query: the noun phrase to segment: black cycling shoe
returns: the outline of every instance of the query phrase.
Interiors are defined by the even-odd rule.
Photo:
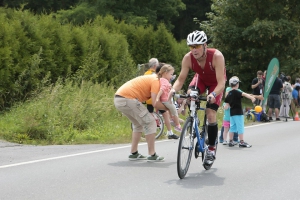
[[[215,159],[215,151],[213,151],[207,150],[206,156],[203,162],[203,167],[207,170],[209,170],[213,164]]]
[[[172,135],[168,135],[168,139],[178,139],[179,137],[177,135],[173,134]]]

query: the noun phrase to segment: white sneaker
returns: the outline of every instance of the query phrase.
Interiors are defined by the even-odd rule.
[[[223,145],[227,145],[228,143],[225,139],[223,142]]]

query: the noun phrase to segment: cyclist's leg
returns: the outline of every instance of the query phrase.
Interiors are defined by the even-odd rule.
[[[220,94],[216,96],[216,100],[215,103],[210,104],[212,103],[207,102],[206,107],[206,112],[208,123],[208,131],[209,147],[212,151],[213,150],[216,143],[216,141],[218,134],[217,114],[217,111],[220,105],[222,99],[223,93],[220,93]],[[208,93],[209,93],[213,92],[216,86],[210,86],[209,89]]]
[[[210,108],[209,109],[207,105],[206,112],[208,123],[208,130],[209,148],[212,149],[215,145],[215,140],[217,139],[218,131],[217,119],[216,118],[217,113],[215,109],[217,108],[217,105],[215,104],[211,104],[216,106]]]

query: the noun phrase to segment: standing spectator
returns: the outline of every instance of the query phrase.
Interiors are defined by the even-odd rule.
[[[223,122],[221,132],[219,139],[220,143],[223,143],[223,145],[227,145],[227,136],[229,131],[230,125],[230,106],[229,104],[224,102],[223,105],[224,113],[223,118]],[[234,132],[233,142],[236,144],[238,144],[238,133]],[[227,95],[230,90],[231,92],[232,88],[227,86],[225,94],[225,99]],[[242,92],[239,88],[238,90]]]
[[[245,97],[252,100],[253,103],[256,99],[252,96],[244,92],[242,92],[238,90],[239,86],[239,79],[237,76],[233,76],[229,81],[229,83],[232,89],[233,90],[229,91],[225,99],[225,103],[228,103],[230,106],[230,123],[229,136],[230,138],[229,147],[233,147],[234,145],[233,140],[234,132],[237,132],[240,140],[239,147],[251,148],[249,147],[253,146],[249,144],[244,141],[244,116],[242,106],[242,98]]]
[[[264,85],[263,83],[263,88],[265,88],[265,84],[267,72],[266,69],[263,74],[263,78],[262,76],[263,81]],[[261,105],[263,109],[263,111],[266,111],[267,102],[267,98],[266,98],[263,103],[263,105]],[[263,92],[264,94],[264,91]]]
[[[282,103],[281,104],[280,110],[279,117],[285,117],[289,118],[290,104],[291,104],[292,96],[292,91],[293,89],[290,83],[291,78],[290,76],[286,76],[285,78],[285,82],[283,84],[283,90],[281,94]]]
[[[164,119],[164,122],[166,126],[167,130],[168,139],[178,139],[179,137],[177,135],[173,133],[170,121],[170,119],[168,111],[163,110],[159,110],[159,111],[162,115]],[[158,59],[156,58],[151,58],[149,61],[149,69],[143,74],[145,75],[149,75],[156,74],[159,69],[160,69],[162,65],[160,65]],[[146,101],[147,108],[150,113],[152,113],[154,112],[154,108],[152,104],[152,100],[150,97],[150,99]]]
[[[121,112],[130,120],[133,125],[131,150],[131,154],[129,156],[129,160],[133,160],[146,159],[149,161],[163,161],[164,157],[158,156],[155,151],[155,136],[157,125],[154,117],[147,109],[142,103],[150,98],[150,97],[155,100],[159,91],[160,85],[157,75],[149,75],[147,76],[140,76],[128,81],[119,88],[115,94],[114,100],[114,104],[117,110]],[[138,152],[138,144],[141,138],[141,135],[144,130],[146,140],[148,145],[148,157],[144,156]],[[160,109],[165,109],[165,106],[160,102],[153,101],[152,103],[155,108]]]
[[[298,106],[299,108],[299,94],[300,86],[297,86],[293,89],[292,94],[292,100],[291,105],[294,113],[298,112],[297,111]]]
[[[297,88],[295,87],[299,86],[297,87],[300,88],[300,78],[296,78],[295,83],[293,86],[293,88]],[[298,105],[300,105],[300,93],[298,88],[297,90],[299,92],[298,97]]]
[[[300,86],[300,78],[296,78],[295,83],[293,86],[294,88],[298,86]]]
[[[258,72],[257,70],[257,77],[252,80],[252,84],[251,87],[253,90],[252,94],[255,95],[262,95],[263,93],[264,80],[263,79],[263,73],[260,69]],[[259,105],[260,105],[261,101],[262,100],[256,99],[255,103],[254,101],[254,106]]]
[[[269,109],[268,112],[269,120],[273,120],[272,115],[273,110],[275,109],[275,113],[276,121],[280,121],[279,114],[279,110],[281,105],[280,98],[280,93],[283,87],[282,81],[277,77],[276,78],[269,94],[268,99],[268,105]]]

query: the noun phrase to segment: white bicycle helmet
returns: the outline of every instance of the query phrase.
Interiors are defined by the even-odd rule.
[[[194,31],[187,36],[187,45],[199,44],[203,44],[207,42],[207,38],[206,34],[202,31],[195,30],[197,31]]]

